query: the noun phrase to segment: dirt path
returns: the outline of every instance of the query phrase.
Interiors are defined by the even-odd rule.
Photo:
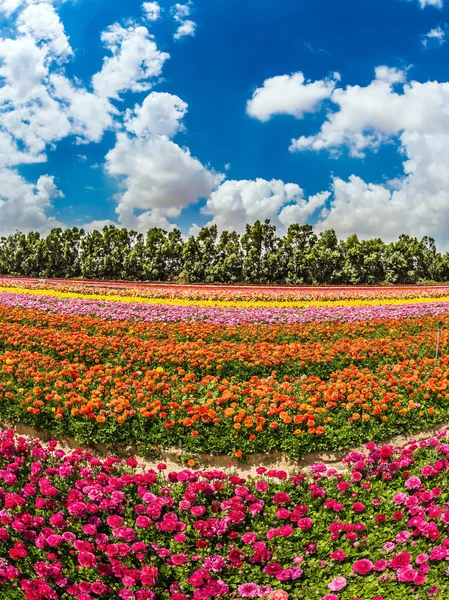
[[[245,460],[240,460],[224,455],[215,456],[204,454],[198,454],[194,456],[195,464],[192,468],[204,470],[210,468],[229,469],[242,476],[255,476],[257,467],[264,466],[274,469],[287,470],[294,468],[304,468],[318,462],[324,463],[328,468],[333,468],[339,471],[344,471],[346,467],[342,459],[351,451],[366,452],[365,445],[341,452],[317,452],[309,454],[298,461],[293,461],[280,453],[273,453],[249,455]],[[37,430],[29,426],[17,424],[0,424],[2,429],[13,429],[17,435],[37,439],[44,443],[57,438],[59,448],[60,447],[67,452],[80,447],[102,457],[111,455],[123,458],[135,455],[135,448],[107,448],[101,445],[87,446],[80,444],[70,437],[56,438],[48,432]],[[178,471],[188,468],[181,463],[182,450],[175,449],[161,450],[157,459],[152,459],[136,457],[139,463],[139,469],[143,471],[156,468],[158,464],[163,463],[167,465],[167,471]],[[449,423],[444,423],[415,434],[396,436],[383,442],[383,444],[392,444],[398,448],[414,441],[420,441],[430,438],[449,427]]]

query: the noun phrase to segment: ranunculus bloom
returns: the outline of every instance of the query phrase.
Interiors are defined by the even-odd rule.
[[[356,561],[353,566],[353,571],[358,574],[361,575],[365,575],[369,573],[373,570],[373,564],[370,560],[366,559],[361,559],[357,561]]]
[[[345,587],[346,587],[347,583],[346,578],[340,576],[335,578],[328,584],[329,589],[333,592],[336,592],[341,590]]]
[[[336,550],[330,555],[330,559],[334,560],[339,562],[344,560],[346,558],[346,554],[344,551],[340,550]]]
[[[286,591],[282,590],[274,590],[268,597],[272,600],[288,600],[289,596],[289,595]]]
[[[239,586],[238,589],[239,594],[244,598],[251,598],[260,597],[260,586],[254,583],[246,583]]]

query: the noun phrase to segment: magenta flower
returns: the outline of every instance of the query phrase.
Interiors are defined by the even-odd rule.
[[[333,592],[337,592],[343,589],[347,584],[347,582],[345,578],[341,576],[334,578],[328,585],[329,589]]]
[[[370,560],[366,559],[361,559],[357,561],[356,561],[353,566],[353,571],[358,574],[361,575],[365,575],[369,573],[373,570],[373,564]]]

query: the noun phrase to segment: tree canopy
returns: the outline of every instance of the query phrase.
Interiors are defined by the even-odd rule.
[[[110,225],[99,231],[86,232],[76,227],[69,229],[55,228],[45,238],[35,232],[24,234],[18,232],[0,239],[0,275],[54,278],[74,278],[147,281],[182,281],[194,283],[309,284],[372,284],[382,282],[401,284],[411,284],[427,281],[449,281],[449,253],[444,254],[437,252],[434,239],[426,236],[422,240],[402,234],[396,242],[386,243],[379,239],[360,240],[356,234],[340,241],[332,229],[316,234],[311,225],[292,224],[284,236],[277,235],[276,227],[267,221],[247,224],[243,236],[231,230],[219,232],[215,225],[202,228],[197,234],[185,239],[177,228],[168,232],[159,228],[152,228],[145,234]]]

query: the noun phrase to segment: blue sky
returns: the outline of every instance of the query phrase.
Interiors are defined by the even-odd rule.
[[[389,241],[403,232],[419,236],[432,235],[445,247],[449,220],[449,116],[448,47],[449,0],[208,0],[143,2],[135,0],[0,0],[2,35],[0,44],[0,234],[37,229],[44,233],[56,225],[98,228],[112,222],[145,232],[150,226],[180,227],[185,235],[208,222],[242,231],[246,222],[269,217],[283,233],[291,222],[314,224],[319,232],[332,226],[342,238],[355,232],[364,237],[380,236]]]

